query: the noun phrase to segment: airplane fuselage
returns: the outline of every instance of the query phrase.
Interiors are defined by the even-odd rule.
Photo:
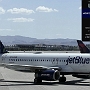
[[[7,53],[5,54],[1,54],[0,60],[3,65],[10,64],[11,64],[14,66],[9,65],[11,66],[8,66],[8,68],[16,70],[26,70],[33,71],[32,67],[41,66],[42,68],[42,66],[45,67],[60,67],[61,69],[60,73],[61,72],[65,72],[69,73],[67,72],[71,73],[69,72],[82,73],[90,73],[90,54],[73,53],[42,53],[38,54],[32,53]],[[25,67],[22,68],[13,65],[30,65],[31,67],[31,68],[26,67],[24,68]]]

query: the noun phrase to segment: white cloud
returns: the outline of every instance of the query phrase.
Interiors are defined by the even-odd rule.
[[[0,8],[0,14],[4,14],[5,12],[5,11],[1,6]]]
[[[7,19],[7,20],[15,22],[33,22],[35,20],[31,18],[26,18],[20,17],[22,18],[11,18]]]
[[[14,31],[11,29],[0,29],[0,31]]]
[[[13,14],[28,14],[28,15],[36,12],[34,12],[34,11],[29,9],[23,8],[12,8],[14,9],[10,9],[6,11],[9,12]]]
[[[55,12],[59,12],[59,10],[55,9],[54,10]]]
[[[82,9],[81,5],[79,8],[80,9]]]
[[[36,8],[36,11],[43,12],[58,12],[58,10],[50,8],[44,6],[40,6]]]

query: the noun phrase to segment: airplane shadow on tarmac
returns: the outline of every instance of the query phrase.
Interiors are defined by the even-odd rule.
[[[32,83],[34,82],[28,81],[12,81],[1,79],[0,80],[1,84],[2,83],[0,86],[18,86],[31,85],[51,85],[55,86],[64,85],[69,85],[82,86],[90,86],[90,82],[85,82],[85,80],[87,79],[75,80],[67,81],[63,83],[59,83],[58,81],[56,82],[46,82],[42,81],[44,82],[37,84]],[[82,82],[83,80],[84,82]],[[5,82],[5,83],[4,84],[4,82]],[[6,83],[7,83],[7,84],[6,85]]]

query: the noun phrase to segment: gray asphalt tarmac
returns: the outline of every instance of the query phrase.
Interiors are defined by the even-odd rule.
[[[58,81],[43,81],[42,84],[38,85],[35,85],[33,82],[34,77],[34,73],[27,73],[15,71],[2,67],[0,67],[0,90],[89,90],[90,88],[90,79],[81,79],[73,77],[70,75],[65,76],[67,77],[67,81],[64,83],[58,83]]]

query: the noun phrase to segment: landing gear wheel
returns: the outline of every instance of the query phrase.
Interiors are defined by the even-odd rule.
[[[34,79],[34,84],[37,84],[38,83],[37,79]]]
[[[66,77],[60,77],[59,82],[65,82],[66,81]]]
[[[34,84],[37,84],[42,82],[42,80],[40,79],[34,79]]]
[[[38,83],[42,83],[42,80],[40,79],[38,79]]]

